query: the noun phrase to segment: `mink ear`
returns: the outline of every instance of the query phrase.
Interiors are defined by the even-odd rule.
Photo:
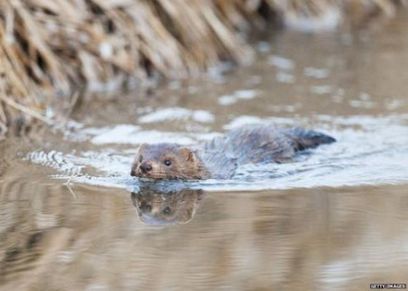
[[[142,145],[141,143],[137,149],[137,151],[138,153],[142,151],[146,146],[145,142],[144,144],[143,142]]]
[[[146,145],[144,144],[140,144],[138,148],[137,147],[136,152],[135,159],[136,159],[138,155],[142,152]],[[136,163],[136,160],[135,161]]]
[[[140,161],[139,160],[142,149],[145,147],[145,144],[141,144],[136,150],[136,152],[132,165],[131,172],[131,176],[136,176],[136,169],[139,162],[140,164]]]
[[[194,151],[193,153],[190,149],[186,148],[182,148],[179,150],[180,154],[186,159],[184,160],[192,162],[195,160],[195,156]]]

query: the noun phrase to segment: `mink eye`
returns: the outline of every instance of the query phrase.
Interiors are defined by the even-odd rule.
[[[172,164],[171,160],[167,159],[165,161],[164,159],[164,163],[166,166],[170,166]]]

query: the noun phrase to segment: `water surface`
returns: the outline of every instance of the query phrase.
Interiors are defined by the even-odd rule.
[[[18,139],[11,139],[0,145],[0,240],[1,248],[0,285],[5,290],[328,290],[368,290],[370,282],[407,282],[408,264],[408,216],[406,210],[408,206],[408,100],[406,94],[408,58],[407,15],[401,14],[393,21],[375,30],[368,29],[351,34],[346,32],[314,34],[281,32],[270,42],[260,43],[258,60],[252,65],[226,74],[214,69],[208,77],[189,82],[171,82],[154,93],[135,92],[121,98],[86,101],[73,118],[82,122],[69,122],[70,130],[63,133],[45,131]],[[146,184],[129,177],[130,164],[139,143],[165,141],[189,144],[206,140],[242,124],[269,122],[285,126],[300,125],[323,131],[336,137],[338,142],[301,155],[291,164],[242,167],[234,178],[224,181]],[[91,105],[97,109],[90,114],[87,109]]]

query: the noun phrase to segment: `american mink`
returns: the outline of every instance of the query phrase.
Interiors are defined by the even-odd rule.
[[[297,152],[307,149],[314,148],[322,144],[329,144],[337,141],[332,137],[316,131],[299,128],[281,128],[270,125],[249,125],[229,131],[223,136],[214,138],[210,141],[193,146],[184,146],[170,143],[142,144],[139,148],[131,170],[132,176],[156,179],[182,179],[187,180],[216,178],[217,179],[227,179],[233,176],[237,167],[244,164],[253,163],[279,163],[291,161]]]

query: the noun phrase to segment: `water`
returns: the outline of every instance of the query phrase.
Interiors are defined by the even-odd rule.
[[[402,14],[384,26],[352,33],[331,32],[318,35],[286,32],[276,35],[271,43],[261,42],[258,60],[252,65],[225,75],[213,71],[210,77],[188,82],[171,82],[152,96],[136,92],[124,97],[120,102],[101,99],[86,102],[73,117],[82,123],[69,122],[70,130],[63,133],[46,131],[7,141],[0,145],[0,259],[0,285],[5,290],[284,290],[368,290],[370,283],[383,282],[407,283],[408,263],[407,211],[408,159],[408,103],[406,95],[408,56],[407,15]],[[269,122],[284,126],[299,125],[323,131],[337,138],[337,143],[321,147],[298,157],[294,163],[241,167],[233,179],[185,183],[143,183],[129,176],[130,166],[138,143],[166,141],[187,144],[209,139],[241,124]],[[91,105],[98,110],[90,113],[86,110]]]

